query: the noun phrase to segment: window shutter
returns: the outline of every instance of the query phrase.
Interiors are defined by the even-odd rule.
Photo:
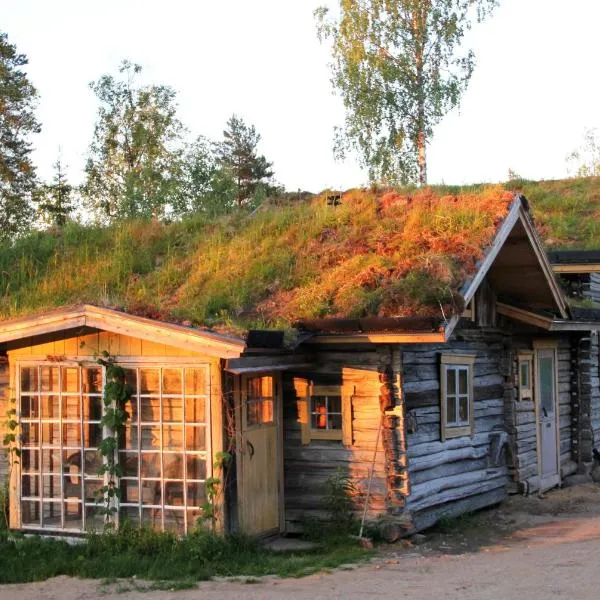
[[[294,377],[293,383],[297,400],[297,406],[298,420],[301,430],[301,445],[307,445],[311,442],[310,427],[310,417],[309,413],[310,409],[309,388],[309,383],[306,379]]]

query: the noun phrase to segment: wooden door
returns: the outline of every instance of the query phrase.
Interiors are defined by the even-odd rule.
[[[241,376],[241,427],[238,437],[239,498],[239,513],[241,530],[247,534],[263,535],[279,531],[281,503],[280,493],[281,473],[281,464],[279,378],[272,375]]]
[[[536,363],[536,370],[537,432],[540,484],[542,491],[560,484],[559,464],[558,420],[556,356],[554,349],[544,349],[537,352]]]

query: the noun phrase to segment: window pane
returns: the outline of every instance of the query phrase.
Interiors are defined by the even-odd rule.
[[[124,449],[129,449],[138,450],[138,426],[132,425],[134,426],[126,425],[119,436],[119,448]]]
[[[261,422],[264,424],[273,423],[273,401],[269,399],[262,400],[261,418]]]
[[[468,394],[468,370],[465,368],[461,368],[458,372],[459,377],[458,382],[459,380],[459,387],[458,394]]]
[[[98,367],[86,367],[82,369],[82,391],[85,393],[101,393],[102,389],[102,370]]]
[[[69,423],[62,426],[63,432],[62,440],[63,446],[78,447],[80,448],[82,444],[81,435],[81,427],[80,423]]]
[[[165,505],[174,506],[184,506],[184,483],[182,482],[167,481],[165,484]]]
[[[256,400],[250,400],[246,403],[247,409],[247,425],[254,425],[260,423],[260,401]]]
[[[22,446],[31,446],[38,445],[40,441],[39,434],[39,427],[37,423],[21,423]]]
[[[59,419],[59,396],[54,395],[52,396],[41,396],[41,415],[42,419]]]
[[[65,499],[80,499],[82,492],[82,479],[80,475],[71,474],[63,477],[63,493]]]
[[[70,420],[81,420],[80,400],[79,396],[63,396],[62,401],[62,418]]]
[[[21,413],[23,418],[39,418],[39,401],[38,397],[33,397],[21,396]]]
[[[42,442],[43,446],[60,446],[61,441],[60,436],[60,427],[59,423],[42,423]]]
[[[62,392],[68,392],[75,393],[79,392],[79,369],[75,367],[64,367],[61,369],[62,373]]]
[[[140,394],[159,394],[160,390],[159,377],[159,369],[140,369]]]
[[[21,392],[38,391],[38,367],[21,367]]]
[[[542,410],[545,414],[542,416],[548,416],[554,414],[554,359],[551,357],[539,357],[539,371],[540,393],[541,404]]]
[[[162,444],[163,450],[183,450],[183,427],[179,425],[163,425],[163,433]]]
[[[102,440],[102,426],[99,424],[83,424],[84,442],[84,447],[89,448],[97,448],[100,444]]]
[[[165,453],[163,456],[163,477],[166,479],[184,479],[184,463],[182,454],[177,454]]]
[[[205,460],[203,457],[191,455],[186,456],[187,474],[187,479],[193,479],[204,480],[206,477],[206,465]]]
[[[185,418],[186,422],[198,422],[203,423],[205,420],[205,399],[201,398],[186,398],[185,411]]]
[[[183,534],[185,529],[185,514],[184,510],[169,509],[165,509],[164,514],[164,528],[166,531],[170,531],[176,534]]]
[[[447,387],[447,394],[456,394],[456,372],[455,368],[451,367],[446,367]]]
[[[140,401],[141,413],[141,422],[158,422],[160,419],[160,398],[154,398],[142,397]]]
[[[182,374],[181,369],[163,369],[162,373],[163,379],[163,387],[162,394],[182,394]]]
[[[103,507],[100,505],[96,505],[92,506],[85,506],[86,528],[87,531],[97,531],[99,532],[103,530],[105,522],[105,516],[102,511],[103,511]]]
[[[134,523],[139,523],[140,519],[139,512],[139,507],[121,507],[120,511],[120,516],[121,522],[130,521]]]
[[[272,376],[264,376],[262,377],[252,377],[247,380],[247,389],[248,397],[253,398],[268,397],[272,397],[273,393],[272,386]]]
[[[141,477],[160,477],[161,472],[161,468],[160,453],[143,453],[141,456]]]
[[[205,380],[206,368],[199,369],[187,368],[185,371],[185,395],[202,395],[207,393],[207,383]]]
[[[137,369],[124,369],[125,373],[125,379],[126,383],[130,388],[131,391],[134,396],[137,395]]]
[[[40,375],[41,391],[52,391],[59,392],[59,367],[51,367],[45,366],[40,368]]]
[[[457,420],[456,411],[457,405],[456,401],[456,397],[452,396],[447,396],[447,424],[456,424]]]
[[[463,423],[469,423],[469,402],[468,397],[459,397],[459,421]]]
[[[40,521],[40,502],[24,501],[21,504],[21,517],[23,525],[39,525]]]
[[[119,463],[123,477],[138,477],[138,471],[139,457],[137,452],[119,452]]]
[[[138,423],[137,399],[134,395],[130,400],[124,403],[123,407],[128,416],[126,421],[129,423]]]
[[[183,401],[181,397],[177,397],[173,398],[163,398],[163,421],[167,422],[172,421],[181,422],[183,419]]]
[[[529,381],[530,379],[529,361],[525,361],[520,363],[520,386],[523,388],[529,389],[530,387]]]
[[[142,525],[150,527],[157,529],[161,529],[162,525],[162,512],[160,508],[142,508]]]
[[[101,454],[97,451],[84,451],[84,471],[85,475],[94,477],[98,475],[100,469],[103,463],[103,458]]]
[[[340,430],[342,427],[342,419],[341,414],[332,414],[334,415],[329,415],[328,420],[328,427],[329,429]]]
[[[198,451],[199,450],[206,450],[205,435],[205,426],[199,426],[195,427],[188,426],[186,429],[186,450]]]
[[[97,421],[101,420],[102,416],[102,411],[103,403],[102,398],[98,397],[83,397],[83,417],[84,421]]]
[[[196,482],[192,483],[187,483],[187,500],[188,506],[200,506],[205,503],[205,484],[200,482]]]
[[[341,413],[341,396],[328,396],[328,408],[330,413]]]
[[[121,501],[124,503],[138,503],[140,499],[139,490],[139,484],[138,480],[129,480],[121,479],[120,483],[121,495]]]
[[[64,524],[65,528],[74,529],[81,529],[82,525],[82,505],[80,501],[76,502],[74,500],[66,501],[64,506],[65,512],[65,519]]]
[[[102,496],[103,481],[99,480],[86,480],[84,484],[85,490],[85,498],[86,502],[95,502],[101,498]]]
[[[22,483],[22,497],[40,497],[40,476],[31,476],[27,475],[23,476]]]
[[[141,488],[142,492],[142,504],[161,504],[161,485],[160,481],[144,481],[143,479]]]
[[[42,475],[42,491],[44,498],[49,499],[61,499],[61,475]]]
[[[39,450],[22,450],[21,459],[23,472],[40,472],[40,454]]]
[[[160,426],[156,425],[157,426],[141,426],[141,450],[149,450],[160,449]]]
[[[61,518],[62,507],[60,502],[43,502],[42,507],[42,513],[43,523],[45,527],[60,528],[62,523]]]

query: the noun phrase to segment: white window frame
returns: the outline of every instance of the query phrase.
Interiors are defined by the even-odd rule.
[[[456,354],[442,354],[440,360],[440,432],[442,441],[453,438],[474,435],[474,397],[473,374],[476,355]],[[468,420],[448,422],[448,400],[450,396],[456,400],[455,405],[456,417],[459,410],[459,400],[467,398]],[[467,394],[458,394],[459,372],[466,371],[467,375]],[[452,371],[456,373],[454,390],[447,390],[448,371]]]
[[[518,369],[517,374],[518,396],[519,401],[534,401],[534,378],[533,365],[534,355],[533,351],[519,351],[518,356]],[[526,365],[528,372],[528,385],[523,385],[522,380],[522,368]]]

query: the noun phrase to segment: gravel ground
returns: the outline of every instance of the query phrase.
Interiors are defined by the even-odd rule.
[[[545,600],[551,596],[563,596],[578,600],[597,599],[600,592],[600,486],[586,485],[555,492],[544,498],[512,498],[497,509],[486,511],[466,521],[456,523],[455,529],[428,533],[422,545],[414,546],[407,542],[385,548],[367,565],[347,568],[299,579],[266,578],[259,581],[214,581],[201,583],[197,588],[179,591],[149,591],[146,583],[128,580],[107,585],[99,582],[62,577],[34,584],[0,586],[0,600],[27,600],[37,598],[48,600],[99,600],[131,598],[188,600],[271,599],[286,597],[310,600],[329,599],[399,598],[410,595],[411,600],[448,599],[474,600],[526,598],[530,600]]]

